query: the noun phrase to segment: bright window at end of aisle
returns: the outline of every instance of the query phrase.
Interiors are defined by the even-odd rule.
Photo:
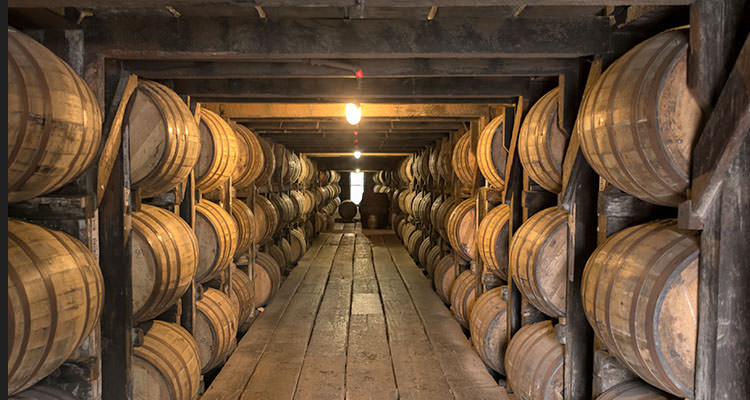
[[[350,172],[350,200],[356,204],[359,204],[362,198],[364,190],[364,172]]]

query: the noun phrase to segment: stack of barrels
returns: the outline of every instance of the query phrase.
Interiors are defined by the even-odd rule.
[[[393,175],[400,187],[393,192],[393,229],[417,263],[432,278],[437,295],[450,307],[459,323],[468,330],[474,347],[489,368],[507,377],[508,385],[519,399],[563,399],[563,348],[554,335],[554,324],[566,315],[566,279],[568,272],[569,213],[557,206],[530,213],[510,237],[509,230],[510,208],[503,204],[492,206],[477,226],[475,216],[477,200],[458,189],[474,184],[477,172],[482,174],[489,188],[504,189],[509,150],[503,115],[491,120],[480,133],[476,150],[471,149],[469,135],[460,136],[453,146],[447,138],[403,159]],[[619,231],[602,240],[586,264],[581,285],[582,307],[596,335],[597,347],[606,349],[641,381],[626,381],[597,394],[599,399],[692,397],[694,392],[697,294],[699,248],[697,234],[680,230],[670,213],[653,215],[651,221]],[[676,207],[684,200],[689,186],[691,149],[702,113],[686,85],[687,29],[676,29],[660,34],[636,46],[613,63],[585,92],[574,133],[585,158],[602,180],[634,198],[657,206]],[[534,102],[518,131],[518,155],[528,182],[556,195],[563,191],[563,161],[570,134],[561,128],[557,113],[559,92],[556,87]],[[541,321],[524,318],[523,327],[506,342],[506,287],[501,285],[511,276],[522,295],[525,315],[536,313]],[[475,294],[477,278],[465,265],[479,258],[483,262],[485,275],[492,275],[500,286]],[[428,190],[443,179],[454,184],[453,196]],[[450,170],[443,176],[447,158]]]
[[[130,179],[137,206],[131,215],[132,318],[144,335],[133,351],[134,398],[194,399],[198,393],[202,374],[221,366],[236,346],[237,334],[248,329],[256,307],[266,305],[280,287],[283,267],[297,262],[305,252],[314,229],[305,225],[316,208],[316,193],[310,188],[318,174],[312,161],[256,136],[252,131],[204,107],[195,116],[177,93],[160,83],[140,79],[130,99],[123,123],[129,130]],[[105,284],[95,254],[82,241],[61,231],[9,217],[9,395],[66,397],[45,386],[32,387],[76,354],[79,347],[99,323],[103,305]],[[9,202],[22,202],[53,193],[79,176],[93,164],[102,142],[102,112],[91,89],[65,62],[30,37],[9,28],[9,124]],[[172,190],[178,195],[192,172],[199,194],[192,227],[162,199]],[[195,331],[189,332],[165,312],[177,304],[194,283],[196,287]],[[286,185],[296,185],[296,190],[253,196],[251,188],[269,181],[276,173]],[[257,253],[252,280],[247,267],[254,244],[272,243],[284,253],[279,258]],[[327,205],[340,193],[337,174],[330,172],[325,199]],[[229,181],[236,197],[227,199],[220,190]],[[287,227],[288,237],[279,238],[277,234]]]
[[[341,193],[341,188],[339,184],[341,178],[339,173],[333,170],[319,171],[319,186],[314,190],[315,200],[315,205],[317,210],[315,227],[319,230],[332,228],[335,221],[337,211],[341,202],[339,196]]]

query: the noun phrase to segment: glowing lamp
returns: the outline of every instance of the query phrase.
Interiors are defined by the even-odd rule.
[[[360,158],[362,154],[361,151],[357,150],[356,152],[355,150],[353,154],[354,158],[358,159]]]
[[[347,103],[345,112],[347,121],[352,125],[355,125],[359,123],[361,119],[361,108],[359,104]]]

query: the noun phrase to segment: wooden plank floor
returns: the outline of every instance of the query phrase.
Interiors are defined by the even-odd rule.
[[[497,385],[488,373],[450,312],[432,290],[430,285],[393,233],[383,230],[361,230],[361,224],[337,223],[333,230],[318,237],[283,284],[279,292],[241,340],[236,350],[201,399],[265,399],[269,400],[318,399],[407,399],[411,400],[468,399],[508,399],[505,390]]]

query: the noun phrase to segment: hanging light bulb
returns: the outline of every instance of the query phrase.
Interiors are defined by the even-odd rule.
[[[358,167],[356,170],[357,173],[360,173],[361,171]]]
[[[358,159],[360,158],[362,154],[361,151],[357,150],[353,153],[354,158]]]
[[[347,121],[352,125],[355,125],[359,123],[361,119],[361,108],[359,104],[348,103],[346,106],[346,110],[345,112]]]

